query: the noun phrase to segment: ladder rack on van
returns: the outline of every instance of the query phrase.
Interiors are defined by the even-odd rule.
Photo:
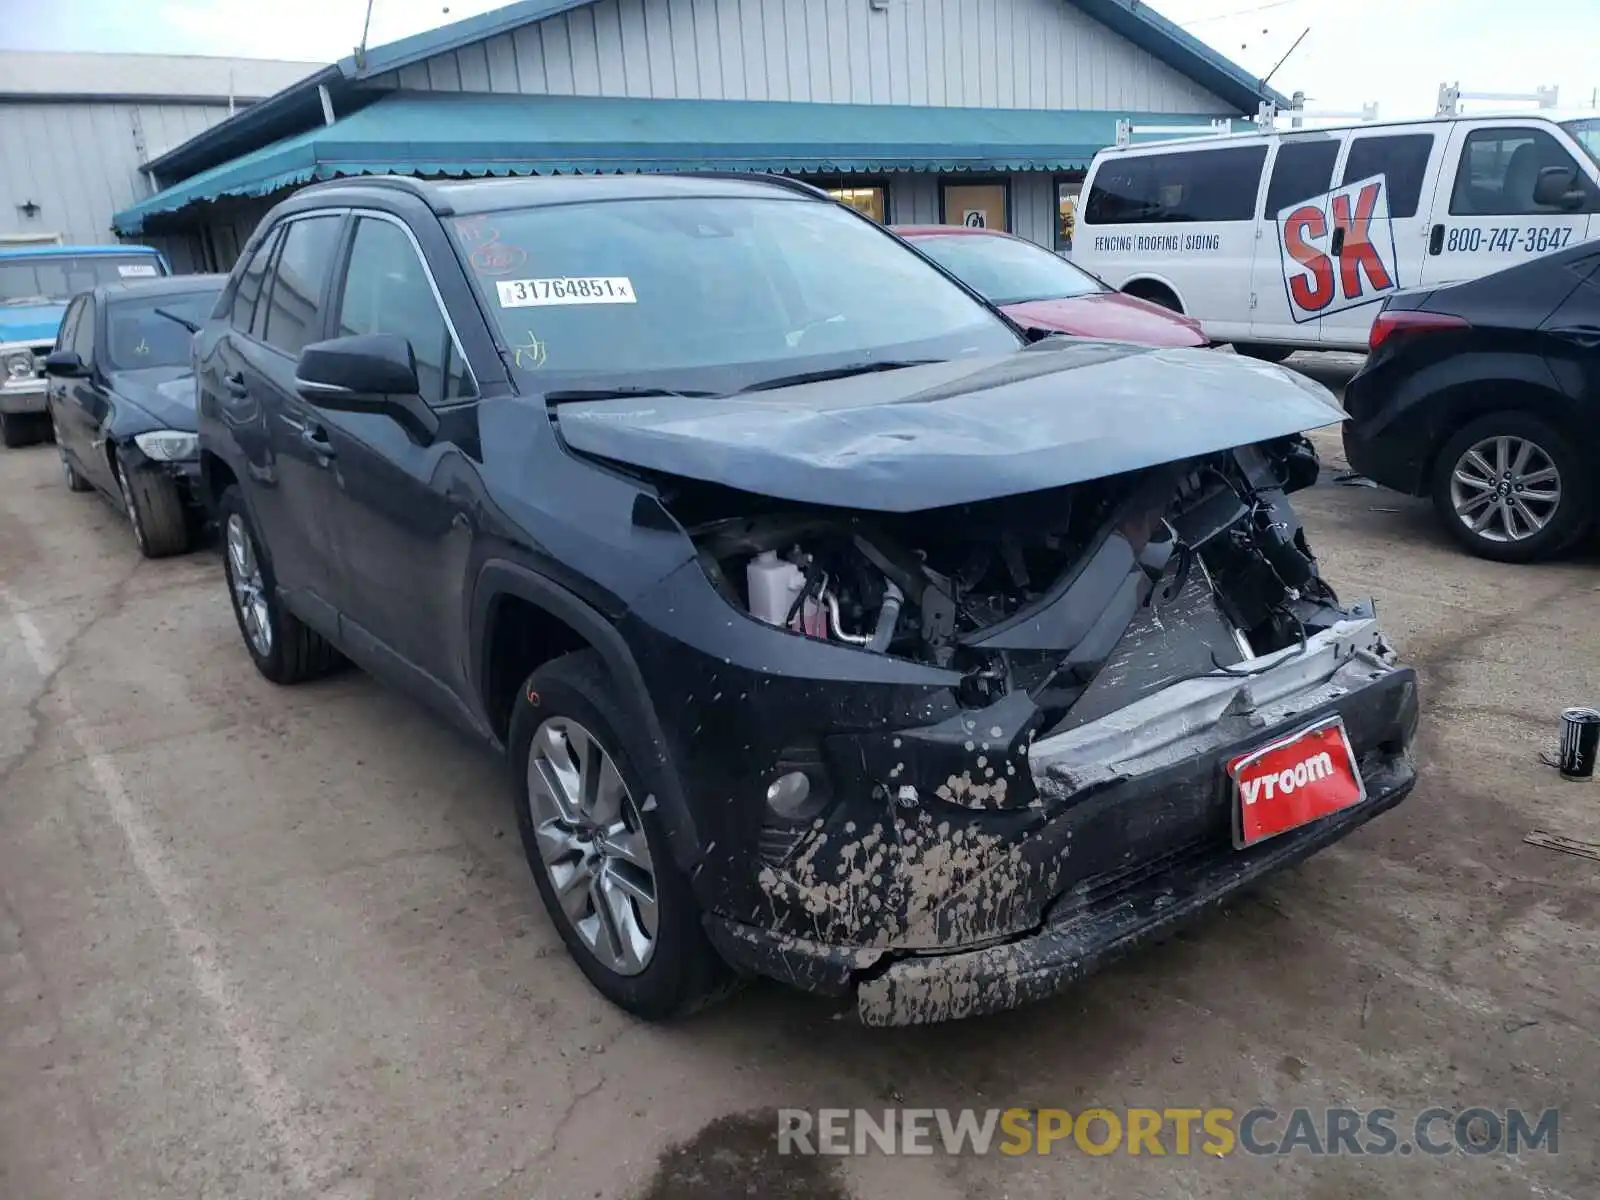
[[[1558,87],[1540,87],[1530,93],[1463,92],[1458,81],[1454,84],[1442,83],[1439,89],[1436,116],[1441,118],[1462,116],[1461,101],[1466,100],[1501,102],[1534,102],[1541,109],[1555,109],[1558,105]]]
[[[1375,122],[1379,116],[1378,104],[1374,102],[1365,105],[1359,110],[1309,110],[1298,104],[1294,107],[1282,109],[1268,102],[1261,102],[1255,120],[1258,130],[1262,132],[1272,132],[1276,130],[1280,119],[1287,118],[1291,129],[1300,129],[1306,119]],[[1302,99],[1298,93],[1296,99]]]
[[[1205,125],[1177,125],[1171,126],[1149,125],[1137,125],[1126,119],[1119,119],[1116,124],[1116,145],[1120,148],[1129,148],[1135,135],[1161,135],[1165,137],[1211,137],[1233,133],[1231,121],[1227,118],[1217,118]]]

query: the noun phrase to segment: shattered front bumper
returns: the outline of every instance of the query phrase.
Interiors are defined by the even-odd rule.
[[[1403,800],[1416,781],[1410,750],[1418,716],[1415,672],[1395,665],[1373,618],[1343,621],[1298,647],[1252,661],[1248,677],[1213,674],[1178,682],[1102,718],[1033,744],[1028,760],[1046,820],[1013,851],[1020,859],[1054,855],[1062,884],[1036,928],[982,944],[922,949],[828,945],[714,916],[707,924],[713,940],[734,965],[826,994],[856,993],[861,1019],[871,1026],[928,1023],[999,1011],[1049,996],[1120,954],[1152,940],[1279,869],[1301,860]],[[1367,789],[1364,802],[1242,852],[1231,844],[1233,790],[1225,785],[1225,763],[1233,757],[1336,714],[1343,718]]]

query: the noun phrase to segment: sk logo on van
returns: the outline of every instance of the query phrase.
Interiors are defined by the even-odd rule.
[[[1348,184],[1280,211],[1277,220],[1283,274],[1292,318],[1298,324],[1379,300],[1397,288],[1399,275],[1385,179],[1380,175]],[[1342,241],[1338,255],[1333,250]]]

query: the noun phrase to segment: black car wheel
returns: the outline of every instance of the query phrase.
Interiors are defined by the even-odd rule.
[[[185,552],[189,546],[189,527],[176,481],[165,475],[148,472],[129,473],[121,459],[117,458],[113,465],[121,497],[140,553],[147,558],[162,558]]]
[[[276,684],[289,685],[325,675],[342,661],[334,647],[285,609],[278,594],[270,560],[264,551],[237,486],[227,487],[218,503],[218,519],[222,530],[225,573],[238,626],[252,659],[261,674]]]
[[[675,865],[657,814],[635,766],[634,739],[623,732],[634,727],[612,697],[612,679],[596,652],[582,651],[554,660],[532,673],[517,698],[509,738],[510,771],[521,839],[544,905],[568,949],[592,984],[614,1004],[642,1018],[659,1019],[688,1014],[723,994],[733,977],[706,939],[692,890]]]
[[[60,449],[59,453],[63,477],[69,491],[76,493],[86,492],[92,490],[92,484],[80,474],[64,449]]]
[[[1456,433],[1440,451],[1433,470],[1432,497],[1436,510],[1453,537],[1473,554],[1496,561],[1518,563],[1535,561],[1561,552],[1584,534],[1590,524],[1593,507],[1593,486],[1580,455],[1563,432],[1543,418],[1528,413],[1508,411],[1482,416]]]

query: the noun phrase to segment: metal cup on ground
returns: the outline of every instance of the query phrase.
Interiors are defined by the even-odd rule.
[[[1600,757],[1600,710],[1579,707],[1564,710],[1558,765],[1561,776],[1567,779],[1589,779],[1594,775],[1597,757]]]

